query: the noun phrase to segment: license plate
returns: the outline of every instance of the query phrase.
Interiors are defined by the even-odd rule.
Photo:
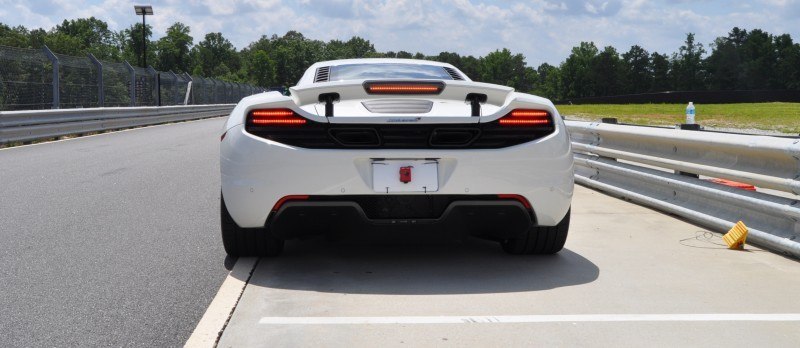
[[[434,160],[377,160],[372,162],[373,176],[373,189],[377,192],[389,193],[396,192],[434,192],[438,190],[438,162]]]

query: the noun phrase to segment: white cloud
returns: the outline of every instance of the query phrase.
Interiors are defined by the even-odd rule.
[[[571,48],[583,41],[593,41],[600,47],[613,44],[621,53],[637,43],[652,52],[671,53],[677,51],[687,32],[695,32],[698,41],[707,44],[736,26],[747,29],[759,28],[775,34],[789,33],[800,42],[800,26],[795,22],[800,13],[800,0],[763,0],[735,5],[723,0],[684,1],[608,0],[368,0],[306,0],[292,1],[270,0],[153,0],[156,15],[146,18],[153,27],[156,38],[162,36],[170,25],[178,21],[190,26],[196,43],[208,32],[221,32],[240,49],[264,35],[281,34],[294,29],[313,39],[328,40],[335,39],[346,40],[355,35],[368,39],[381,51],[404,51],[434,54],[443,51],[455,51],[462,54],[481,55],[504,47],[525,55],[529,64],[537,65],[543,62],[558,64],[569,54]],[[140,20],[133,13],[133,1],[123,0],[0,0],[0,21],[6,24],[49,29],[63,20],[93,16],[106,21],[113,30],[121,30]]]

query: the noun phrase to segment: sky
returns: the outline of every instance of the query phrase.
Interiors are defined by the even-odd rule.
[[[677,51],[689,32],[695,33],[696,39],[707,47],[716,37],[724,36],[735,26],[748,30],[761,29],[774,34],[790,33],[795,41],[800,41],[800,0],[760,0],[746,1],[686,0],[658,1],[630,0],[540,0],[518,1],[446,0],[439,1],[423,0],[303,0],[293,1],[271,0],[167,0],[150,2],[156,14],[146,19],[154,28],[154,40],[162,36],[167,28],[177,20],[190,26],[196,44],[207,32],[220,32],[240,49],[264,35],[283,34],[290,30],[299,31],[309,38],[327,41],[333,39],[346,40],[355,35],[370,40],[378,51],[406,51],[435,55],[443,51],[480,56],[501,48],[508,48],[515,53],[523,53],[529,66],[537,66],[544,62],[557,65],[569,55],[571,48],[583,41],[592,41],[600,48],[610,45],[622,53],[636,43],[649,51],[670,54]],[[96,17],[105,21],[116,31],[126,28],[142,18],[135,15],[133,5],[147,3],[118,0],[0,0],[0,22],[8,25],[50,29],[65,19]]]

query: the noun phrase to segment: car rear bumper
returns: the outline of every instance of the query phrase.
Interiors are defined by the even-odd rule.
[[[234,221],[242,228],[264,227],[274,205],[283,197],[291,195],[320,195],[329,196],[352,195],[376,195],[387,194],[373,190],[372,162],[376,159],[436,159],[438,166],[438,188],[436,192],[410,193],[416,195],[481,195],[518,194],[528,200],[536,217],[536,224],[543,226],[554,226],[564,217],[570,206],[574,183],[572,154],[568,137],[563,127],[558,127],[554,133],[535,141],[500,149],[309,149],[290,146],[254,136],[244,131],[242,124],[228,130],[220,149],[221,184],[227,207]]]
[[[525,208],[521,202],[509,200],[488,201],[484,200],[457,200],[450,202],[441,214],[435,217],[374,219],[369,216],[362,205],[355,201],[341,200],[343,201],[307,201],[287,203],[271,214],[266,225],[269,232],[275,237],[281,239],[299,238],[316,235],[370,235],[386,233],[406,234],[410,231],[433,237],[454,237],[475,236],[502,239],[514,238],[528,230],[535,222],[530,210]]]

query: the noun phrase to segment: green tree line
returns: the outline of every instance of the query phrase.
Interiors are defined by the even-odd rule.
[[[327,42],[311,39],[296,31],[290,31],[284,35],[262,36],[239,51],[220,32],[208,33],[196,44],[189,26],[178,22],[169,27],[162,38],[152,41],[152,28],[138,23],[120,31],[110,30],[104,21],[92,17],[84,19],[66,20],[49,30],[0,25],[0,45],[35,48],[46,45],[55,52],[70,55],[83,55],[91,53],[101,60],[120,61],[125,60],[142,67],[142,29],[147,43],[147,62],[163,72],[168,70],[264,86],[291,86],[297,82],[307,67],[317,61],[350,58],[380,57],[425,59],[450,63],[459,68],[474,80],[511,86],[520,91],[530,92],[554,99],[561,99],[680,90],[800,89],[800,44],[794,42],[789,34],[776,35],[757,29],[749,31],[734,27],[727,36],[718,38],[706,47],[695,40],[694,33],[687,34],[684,44],[671,54],[650,52],[637,44],[622,53],[610,45],[600,49],[592,42],[582,42],[573,48],[567,58],[557,66],[545,63],[536,67],[528,66],[523,55],[503,48],[479,57],[451,52],[442,52],[436,55],[399,51],[377,52],[371,41],[355,36],[346,41],[332,40]]]

